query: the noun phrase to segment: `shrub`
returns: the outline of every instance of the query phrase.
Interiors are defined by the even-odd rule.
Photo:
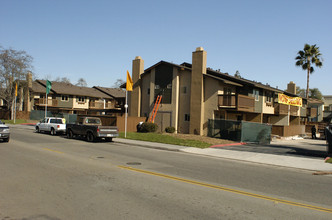
[[[175,132],[175,128],[173,127],[166,127],[165,130],[167,133],[174,133]]]
[[[141,127],[140,132],[146,132],[144,133],[151,132],[156,132],[158,128],[158,125],[154,123],[148,122],[144,122],[146,123],[143,123]]]

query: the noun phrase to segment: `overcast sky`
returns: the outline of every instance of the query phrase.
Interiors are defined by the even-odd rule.
[[[145,69],[162,60],[179,64],[186,62],[191,63],[192,53],[198,47],[203,47],[207,52],[207,66],[215,69],[219,69],[232,75],[238,70],[242,77],[271,85],[280,89],[286,89],[288,81],[293,81],[302,88],[306,88],[306,72],[295,66],[295,58],[298,51],[303,49],[305,43],[317,44],[320,48],[324,60],[322,69],[317,68],[310,78],[310,88],[318,88],[325,95],[332,95],[332,1],[326,0],[226,0],[211,1],[207,0],[175,1],[171,0],[163,1],[153,0],[149,1],[73,0],[0,0],[0,45],[5,48],[24,50],[33,57],[34,71],[38,78],[54,80],[58,77],[68,77],[74,85],[80,78],[84,78],[90,86],[99,86],[112,87],[117,79],[126,80],[126,70],[131,71],[132,60],[137,56],[141,56],[145,62]]]

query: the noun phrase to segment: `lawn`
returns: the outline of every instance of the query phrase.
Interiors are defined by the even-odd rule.
[[[3,122],[7,124],[17,124],[27,123],[27,120],[21,119],[17,119],[16,118],[15,123],[14,122],[14,120],[0,120]]]
[[[127,132],[127,137],[125,138],[129,139],[145,141],[161,143],[177,145],[194,147],[201,148],[207,148],[211,146],[211,144],[205,142],[194,140],[187,139],[183,139],[164,134],[156,133],[143,133],[131,132]],[[120,138],[124,138],[124,132],[120,132],[119,136]]]

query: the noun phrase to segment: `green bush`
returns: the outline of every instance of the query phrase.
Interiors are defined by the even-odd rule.
[[[174,133],[175,132],[175,128],[173,127],[166,127],[165,130],[167,133]]]
[[[158,125],[154,123],[148,122],[146,122],[142,124],[140,131],[141,132],[147,133],[148,132],[156,132],[158,128]]]

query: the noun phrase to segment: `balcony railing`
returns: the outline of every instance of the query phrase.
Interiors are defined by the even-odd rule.
[[[47,102],[47,106],[52,107],[57,107],[58,105],[58,100],[54,99],[48,99]],[[44,98],[38,98],[40,99],[35,99],[35,105],[44,106],[46,106],[46,99]]]
[[[276,104],[275,105],[275,113],[279,115],[288,115],[288,110],[289,106],[284,104],[278,103]]]
[[[299,116],[299,107],[297,106],[290,106],[290,115],[293,116]]]
[[[221,108],[233,108],[237,110],[238,111],[253,112],[254,110],[255,102],[254,97],[251,97],[243,95],[237,94],[239,95],[219,95],[218,98],[218,106]]]
[[[310,117],[317,117],[317,108],[307,108],[307,116]]]
[[[112,109],[113,107],[114,106],[110,103],[105,103],[104,105],[104,102],[89,102],[89,108],[91,109]],[[105,105],[105,108],[104,107]]]
[[[300,116],[299,112],[299,108],[298,106],[294,106],[282,104],[280,103],[276,103],[275,106],[275,113],[279,115],[288,115],[288,111],[291,116]]]

